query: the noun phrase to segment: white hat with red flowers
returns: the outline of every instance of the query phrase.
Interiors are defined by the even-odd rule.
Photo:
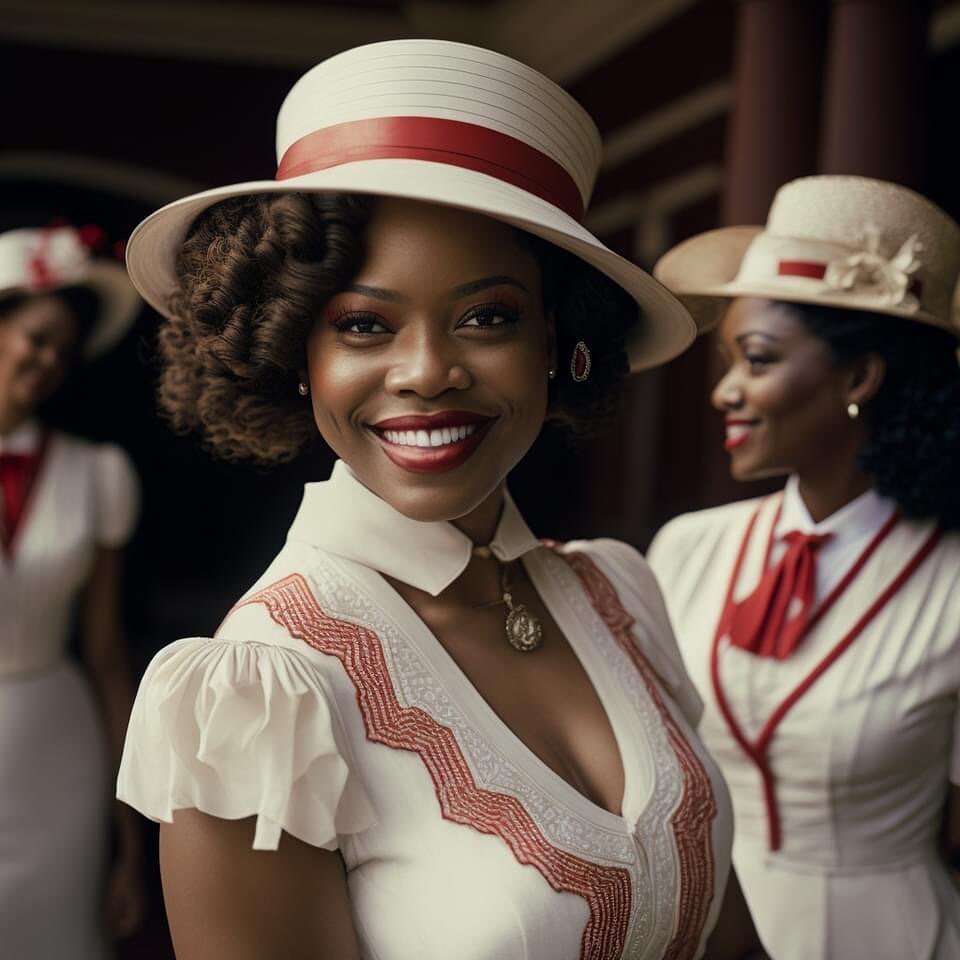
[[[85,340],[82,354],[85,359],[91,359],[105,352],[117,342],[129,328],[141,305],[141,300],[120,262],[93,255],[102,235],[100,228],[92,226],[78,228],[66,225],[52,225],[47,227],[14,229],[0,234],[0,296],[45,294],[72,287],[86,287],[98,297],[98,304],[93,326]]]
[[[149,303],[166,316],[176,286],[175,259],[195,217],[211,205],[231,197],[294,192],[358,193],[415,199],[482,213],[548,240],[594,266],[635,298],[643,317],[628,337],[627,349],[632,369],[652,366],[674,357],[691,343],[697,331],[691,317],[675,297],[644,270],[605,247],[581,222],[598,172],[601,147],[598,131],[587,113],[568,93],[538,72],[506,56],[470,45],[440,40],[395,40],[363,46],[338,54],[310,70],[292,87],[279,112],[276,135],[278,168],[275,179],[224,186],[176,201],[148,217],[134,232],[127,246],[127,265],[134,283]]]
[[[896,316],[943,328],[960,336],[953,311],[954,296],[960,271],[960,225],[922,195],[898,184],[857,176],[823,175],[796,179],[778,189],[764,226],[735,226],[709,231],[684,241],[666,253],[655,266],[653,273],[687,305],[702,331],[714,326],[730,298],[749,297],[832,306]]]

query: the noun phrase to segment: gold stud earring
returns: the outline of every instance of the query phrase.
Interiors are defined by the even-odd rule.
[[[852,420],[856,420],[860,414],[860,406],[855,402],[850,402],[847,407],[846,410],[848,417]]]
[[[306,397],[309,393],[309,387],[307,383],[300,381],[298,387],[298,391],[300,395]]]

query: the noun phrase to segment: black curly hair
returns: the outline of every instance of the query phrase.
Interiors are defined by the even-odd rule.
[[[874,479],[878,492],[895,500],[907,517],[937,519],[945,529],[960,529],[960,371],[956,338],[946,330],[897,317],[832,307],[793,303],[784,305],[801,320],[807,330],[828,344],[834,364],[845,365],[871,353],[881,356],[887,366],[883,382],[875,397],[863,408],[868,434],[859,455],[860,468]]]
[[[162,325],[158,338],[161,363],[159,398],[161,408],[177,431],[200,430],[210,451],[220,457],[270,463],[293,459],[317,433],[310,405],[297,392],[298,371],[305,366],[306,338],[327,299],[347,286],[363,264],[365,232],[375,208],[376,198],[343,194],[281,194],[234,198],[211,207],[196,219],[176,258],[178,288],[169,305],[174,318]],[[640,319],[637,305],[627,293],[583,261],[538,238],[519,231],[522,243],[540,264],[545,308],[556,317],[560,372],[551,384],[548,418],[580,434],[594,432],[615,414],[628,367],[624,344],[627,330]],[[578,340],[585,339],[592,353],[592,374],[586,383],[574,383],[564,368]]]

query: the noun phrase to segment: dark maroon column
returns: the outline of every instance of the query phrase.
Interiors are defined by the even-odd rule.
[[[821,172],[872,176],[923,188],[925,172],[927,37],[930,5],[924,0],[835,0],[831,20],[820,159]]]
[[[787,180],[815,172],[826,8],[819,0],[744,0],[739,4],[733,102],[728,150],[723,219],[726,224],[762,224],[776,189]]]

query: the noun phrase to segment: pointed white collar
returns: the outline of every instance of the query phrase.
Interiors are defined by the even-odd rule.
[[[873,489],[868,490],[819,523],[813,520],[800,494],[798,478],[793,474],[788,480],[784,490],[782,508],[775,534],[779,538],[793,530],[803,533],[832,534],[832,542],[835,547],[842,547],[852,542],[873,534],[883,526],[897,508],[895,502],[880,495]]]
[[[398,580],[436,596],[459,576],[470,562],[473,542],[449,522],[421,522],[406,517],[362,484],[343,461],[336,461],[329,481],[306,484],[302,503],[288,534],[291,539],[309,543],[335,555],[358,562]],[[494,539],[489,545],[500,561],[510,561],[541,545],[524,521],[509,493],[505,493],[504,507]]]
[[[8,434],[0,436],[0,453],[30,454],[36,452],[40,447],[42,436],[41,426],[34,420],[30,419],[25,421]]]

